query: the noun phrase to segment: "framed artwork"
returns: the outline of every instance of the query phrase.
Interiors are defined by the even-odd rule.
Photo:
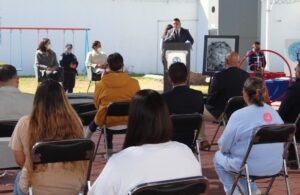
[[[208,75],[212,76],[217,72],[222,71],[225,67],[225,60],[226,56],[228,53],[233,51],[238,52],[239,48],[239,36],[228,36],[210,35],[206,35],[204,41],[203,70],[202,74],[204,75]]]

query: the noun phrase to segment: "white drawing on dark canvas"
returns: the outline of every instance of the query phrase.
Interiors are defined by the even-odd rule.
[[[217,42],[212,42],[208,45],[207,50],[207,69],[208,73],[210,71],[216,72],[214,71],[222,71],[220,70],[224,69],[225,59],[227,54],[232,51],[232,49],[228,43],[224,41],[215,41]]]

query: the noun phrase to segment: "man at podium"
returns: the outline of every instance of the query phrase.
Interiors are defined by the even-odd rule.
[[[168,31],[166,36],[165,41],[166,42],[182,43],[189,42],[192,44],[194,43],[194,40],[190,33],[188,29],[185,29],[181,27],[181,23],[180,19],[176,18],[173,21],[173,28]]]

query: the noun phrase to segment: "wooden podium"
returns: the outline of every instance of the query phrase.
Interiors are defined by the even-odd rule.
[[[172,86],[168,78],[168,70],[170,65],[176,62],[180,62],[184,63],[187,67],[188,73],[190,72],[190,59],[191,43],[164,43],[163,45],[162,58],[164,69],[164,93],[170,91],[172,88]],[[188,77],[188,87],[189,85],[189,75]]]

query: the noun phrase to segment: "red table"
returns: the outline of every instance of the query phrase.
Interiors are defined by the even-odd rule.
[[[286,77],[286,74],[283,72],[274,72],[264,71],[263,77],[265,81],[266,80],[273,79],[282,77]],[[251,71],[253,72],[249,72],[250,77],[254,77],[255,76],[255,72]]]

